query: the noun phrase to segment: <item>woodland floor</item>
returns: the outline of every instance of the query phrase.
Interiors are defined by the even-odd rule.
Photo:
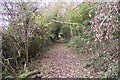
[[[87,54],[81,54],[81,56],[77,56],[77,54],[73,53],[71,49],[64,43],[56,43],[47,53],[42,59],[38,59],[32,63],[31,64],[32,70],[40,70],[41,72],[42,73],[37,75],[40,76],[42,76],[42,78],[65,78],[69,77],[76,78],[80,78],[86,75],[87,75],[87,71],[83,68],[85,65],[85,61],[89,59],[88,58],[91,56]]]

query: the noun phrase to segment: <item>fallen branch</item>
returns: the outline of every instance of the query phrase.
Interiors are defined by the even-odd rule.
[[[40,71],[37,70],[33,71],[24,73],[19,76],[18,77],[16,80],[25,80],[31,76],[36,74],[40,74]]]
[[[51,20],[58,23],[67,24],[74,24],[72,25],[77,24],[79,23],[74,23],[68,22],[58,21],[53,19]]]

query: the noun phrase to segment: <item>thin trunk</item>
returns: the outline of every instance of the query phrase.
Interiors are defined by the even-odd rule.
[[[26,37],[25,46],[25,58],[26,56],[25,62],[24,69],[27,73],[28,69],[27,70],[28,62],[28,55],[29,57],[28,52],[28,29],[27,31],[29,23],[29,18],[30,17],[26,18],[25,25],[25,39]]]
[[[70,23],[70,27],[71,35],[71,39],[73,37],[73,33],[71,24]]]

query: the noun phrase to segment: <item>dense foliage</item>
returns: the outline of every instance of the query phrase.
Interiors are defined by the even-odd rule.
[[[43,3],[27,3],[23,2],[21,3],[3,2],[5,3],[1,3],[4,9],[4,14],[0,14],[3,15],[7,14],[9,24],[7,29],[3,28],[1,32],[2,37],[2,48],[3,50],[2,55],[3,53],[2,61],[0,61],[3,66],[3,77],[16,77],[20,74],[29,71],[28,66],[31,61],[32,63],[32,59],[37,57],[43,55],[44,51],[48,51],[46,49],[52,45],[55,40],[65,40],[69,41],[68,45],[72,48],[75,53],[82,54],[91,54],[91,56],[89,60],[86,64],[87,69],[91,71],[91,73],[95,73],[92,77],[98,77],[102,78],[111,77],[118,77],[118,50],[119,48],[118,43],[118,39],[120,35],[119,31],[120,21],[120,3],[107,3],[109,2],[104,3],[84,2],[80,4],[78,4],[78,6],[74,8],[73,3],[65,5],[65,3],[57,3],[53,5],[49,5],[42,7],[39,5]],[[91,77],[91,74],[90,74],[86,77]],[[34,6],[37,5],[39,6]]]
[[[90,44],[91,46],[90,41],[93,40],[93,34],[92,25],[90,21],[92,20],[95,14],[94,8],[95,9],[94,7],[96,6],[95,3],[90,3],[92,4],[88,3],[83,3],[85,4],[81,4],[80,8],[78,9],[78,13],[73,15],[71,18],[72,23],[73,22],[77,22],[78,24],[79,25],[75,26],[73,31],[74,33],[73,32],[75,39],[73,38],[71,41],[71,45],[74,46],[75,49],[79,49],[78,50],[74,50],[77,51],[82,50],[82,51],[86,49],[90,49],[88,48],[89,46]]]
[[[118,43],[119,31],[119,15],[120,15],[118,7],[119,7],[119,4],[117,3],[83,3],[78,10],[80,14],[81,15],[74,15],[71,19],[72,22],[77,22],[79,26],[75,27],[76,29],[80,34],[81,35],[75,35],[71,41],[70,40],[70,44],[73,48],[75,52],[80,53],[82,52],[83,53],[93,54],[95,56],[91,56],[91,58],[86,65],[87,67],[88,65],[90,70],[91,69],[91,73],[96,73],[92,76],[97,77],[104,77],[102,78],[111,77],[117,77],[118,75],[118,50],[119,48]],[[90,68],[92,67],[92,69]]]
[[[1,62],[3,65],[3,71],[5,71],[6,72],[2,74],[8,75],[7,73],[12,76],[15,76],[19,75],[15,73],[24,73],[22,72],[29,70],[27,69],[28,63],[33,58],[34,58],[38,56],[42,53],[43,54],[47,47],[52,44],[50,37],[55,36],[54,34],[56,25],[56,23],[52,22],[50,22],[49,18],[53,16],[49,15],[49,17],[46,12],[46,11],[39,12],[35,6],[29,6],[33,4],[34,3],[3,3],[3,8],[4,6],[6,13],[12,18],[9,18],[10,22],[9,26],[7,30],[2,31],[3,41],[2,40],[3,48],[3,61]],[[8,7],[10,5],[13,7]],[[54,14],[53,17],[54,19]],[[14,14],[16,15],[13,15]],[[56,16],[55,17],[56,19]]]

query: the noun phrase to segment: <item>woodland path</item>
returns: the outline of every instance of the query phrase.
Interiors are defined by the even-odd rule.
[[[73,53],[72,52],[72,51],[66,44],[62,43],[56,43],[48,52],[44,57],[44,58],[36,60],[32,65],[32,67],[35,71],[37,69],[41,71],[41,75],[40,73],[38,76],[42,75],[42,78],[66,78],[70,77],[75,78],[81,78],[83,74],[84,75],[85,74],[84,67],[83,69],[84,65],[84,61],[88,59],[85,58],[90,57],[86,55],[86,57],[83,57],[83,55],[80,59],[80,57],[78,58],[77,54]]]

